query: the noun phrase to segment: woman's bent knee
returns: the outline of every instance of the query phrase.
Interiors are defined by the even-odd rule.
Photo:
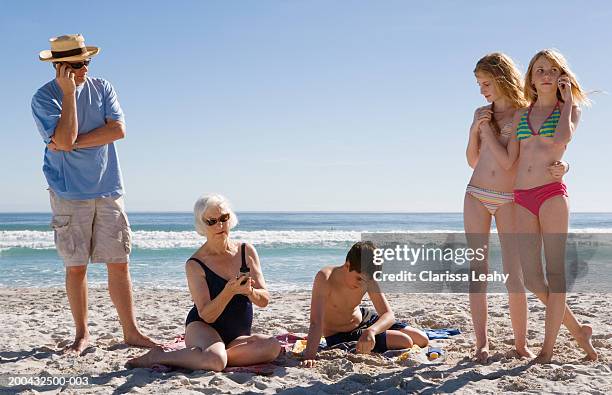
[[[227,353],[220,354],[216,352],[206,351],[202,351],[200,359],[200,370],[209,370],[217,372],[223,371],[227,365]]]
[[[281,351],[281,345],[279,341],[275,338],[270,338],[266,340],[266,349],[268,352],[266,353],[269,361],[273,361],[277,358]]]

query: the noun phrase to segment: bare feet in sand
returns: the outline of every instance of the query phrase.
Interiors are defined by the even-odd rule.
[[[86,348],[88,345],[90,340],[90,336],[88,332],[84,335],[80,336],[76,336],[74,341],[71,345],[64,349],[65,354],[66,353],[73,353],[77,355],[77,356],[81,354]]]
[[[516,353],[521,357],[526,357],[530,359],[532,359],[536,358],[536,355],[526,346],[521,346],[523,347],[516,346],[515,349]]]
[[[580,335],[575,339],[581,348],[585,351],[587,355],[584,359],[586,361],[595,361],[598,359],[598,355],[591,342],[592,332],[592,327],[589,325],[582,325],[580,331]]]
[[[156,364],[160,357],[165,351],[160,347],[156,346],[153,348],[143,355],[129,360],[126,365],[130,368],[146,368],[150,367],[155,364]]]
[[[583,360],[586,361],[595,361],[598,359],[598,355],[591,342],[592,334],[592,327],[588,325],[582,325],[580,331],[580,335],[575,339],[579,345],[587,354]],[[536,364],[547,364],[551,362],[552,358],[552,354],[543,353],[541,350],[537,357],[533,359],[531,363]]]
[[[552,358],[552,354],[544,353],[540,351],[536,358],[531,361],[530,364],[548,364],[551,362]]]
[[[124,343],[133,346],[140,347],[151,348],[155,347],[159,345],[153,341],[153,340],[139,332],[136,332],[132,334],[124,334]]]
[[[489,348],[488,343],[483,346],[479,347],[477,346],[474,357],[475,360],[480,363],[487,363],[489,356]]]

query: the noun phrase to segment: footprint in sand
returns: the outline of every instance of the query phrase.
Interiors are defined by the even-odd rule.
[[[88,346],[80,355],[82,356],[90,354],[94,354],[97,352],[98,348],[95,346]]]
[[[178,328],[178,326],[176,325],[162,325],[158,327],[158,329],[163,330],[173,330]]]
[[[237,373],[233,373],[227,376],[229,377],[229,378],[239,384],[244,384],[250,380],[253,376],[253,374],[249,373],[243,373],[239,372]]]
[[[56,347],[62,349],[72,344],[73,341],[67,339],[59,342]]]

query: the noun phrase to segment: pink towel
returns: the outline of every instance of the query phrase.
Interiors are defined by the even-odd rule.
[[[298,334],[289,332],[284,334],[276,335],[275,338],[280,342],[283,352],[287,352],[292,350],[297,340],[302,340],[306,339],[307,335],[305,334]]]
[[[169,342],[161,345],[162,348],[167,351],[173,351],[183,349],[186,347],[185,342],[185,334],[181,334],[176,336],[172,342]]]

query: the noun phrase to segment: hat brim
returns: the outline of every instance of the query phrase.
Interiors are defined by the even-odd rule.
[[[44,50],[39,53],[39,59],[44,62],[60,62],[81,61],[96,56],[100,52],[100,48],[92,46],[87,46],[85,52],[81,54],[73,56],[60,58],[53,58],[51,50]]]

